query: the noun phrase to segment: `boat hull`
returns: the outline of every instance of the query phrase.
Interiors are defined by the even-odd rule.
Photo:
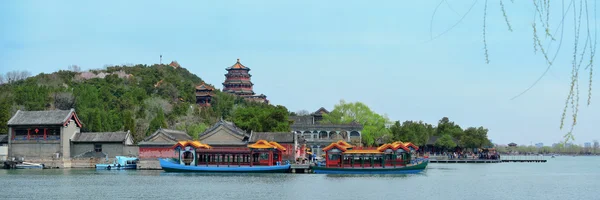
[[[231,165],[230,167],[224,166],[190,166],[182,165],[163,159],[159,159],[160,164],[163,170],[167,172],[191,172],[214,173],[283,173],[288,172],[291,166],[290,164],[273,166],[239,166]]]
[[[421,172],[425,169],[428,164],[428,161],[424,161],[415,165],[403,167],[398,167],[394,168],[392,167],[380,168],[382,167],[374,168],[370,167],[360,168],[339,168],[335,167],[335,168],[330,167],[314,166],[312,168],[313,172],[319,174],[413,174]]]
[[[137,165],[124,165],[119,167],[118,165],[112,164],[96,164],[96,169],[99,170],[122,170],[137,169]]]
[[[45,167],[42,165],[22,165],[18,164],[14,167],[17,169],[42,169]]]

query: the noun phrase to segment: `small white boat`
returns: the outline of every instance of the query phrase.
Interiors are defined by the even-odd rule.
[[[42,169],[44,168],[44,164],[32,163],[27,162],[23,162],[19,164],[16,164],[16,169]]]

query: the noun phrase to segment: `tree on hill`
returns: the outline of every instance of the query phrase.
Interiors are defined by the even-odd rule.
[[[279,113],[283,110],[287,113],[286,107],[264,106],[250,103],[239,97],[221,92],[216,89],[212,107],[199,109],[195,104],[195,86],[202,83],[202,79],[182,67],[176,68],[166,65],[131,65],[129,66],[107,66],[105,70],[92,70],[81,72],[63,70],[49,74],[40,74],[29,78],[16,80],[21,75],[28,75],[24,73],[20,74],[11,73],[10,83],[0,84],[0,134],[6,131],[6,123],[17,109],[30,110],[65,109],[75,108],[79,117],[84,124],[81,131],[115,131],[130,130],[136,142],[144,138],[148,132],[152,132],[160,127],[184,130],[193,136],[201,132],[222,117],[228,120],[235,120],[239,124],[251,124],[254,118],[250,117],[238,117],[234,111],[241,108],[240,115],[244,115],[244,109],[256,111],[266,121],[259,123],[262,131],[289,131],[289,125],[283,125],[287,120],[287,115],[283,118]],[[158,81],[162,84],[155,85]]]
[[[335,105],[333,110],[328,114],[324,114],[321,123],[328,124],[347,124],[355,121],[363,126],[362,134],[362,141],[364,145],[369,146],[374,145],[377,138],[383,138],[384,135],[390,135],[389,129],[384,126],[390,121],[386,116],[375,113],[365,104],[360,102],[348,103],[340,99],[340,103]]]
[[[146,134],[154,132],[160,128],[167,128],[167,125],[163,110],[160,108],[159,108],[156,113],[156,117],[154,117],[150,123],[149,128]]]

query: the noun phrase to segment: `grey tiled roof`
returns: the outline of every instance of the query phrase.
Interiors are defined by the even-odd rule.
[[[294,133],[288,132],[253,132],[251,138],[250,137],[250,142],[255,142],[262,139],[262,140],[273,141],[280,143],[293,143],[294,141]]]
[[[143,142],[147,142],[150,140],[149,139],[153,138],[157,135],[162,133],[164,135],[168,137],[173,140],[178,141],[188,140],[192,140],[192,137],[190,136],[186,133],[182,131],[177,130],[167,129],[160,128],[151,135],[147,137],[143,140]]]
[[[83,133],[77,133],[74,137],[72,141],[75,142],[124,142],[127,138],[129,133],[127,132],[85,132]]]
[[[24,111],[18,110],[16,114],[9,120],[7,124],[8,126],[21,125],[61,125],[65,123],[69,118],[72,112],[76,112],[72,109],[70,110],[61,110],[39,111]]]
[[[200,137],[206,134],[210,133],[214,130],[221,126],[223,126],[228,129],[234,133],[242,136],[249,137],[249,135],[243,130],[234,125],[234,123],[221,119],[214,125],[199,135],[199,137]]]

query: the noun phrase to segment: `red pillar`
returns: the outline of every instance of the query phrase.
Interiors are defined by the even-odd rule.
[[[325,153],[326,161],[325,159],[326,163],[325,161],[326,164],[326,168],[328,166],[329,160],[328,152]]]
[[[269,153],[269,166],[272,166],[273,164],[273,150],[270,150]]]
[[[47,137],[47,128],[44,128],[44,137],[43,135],[44,139],[45,141]]]
[[[27,131],[27,140],[31,139],[30,138],[30,129],[27,129],[28,133]]]
[[[251,150],[250,159],[250,167],[254,166],[253,165],[254,152],[252,151]]]

